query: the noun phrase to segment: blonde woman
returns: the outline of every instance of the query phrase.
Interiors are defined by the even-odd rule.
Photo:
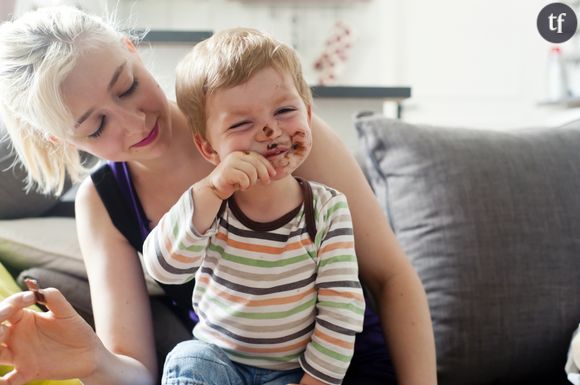
[[[137,252],[141,247],[140,241],[187,188],[209,174],[212,168],[197,151],[185,118],[173,102],[169,102],[142,62],[131,40],[100,19],[72,8],[59,7],[42,9],[0,26],[0,110],[13,144],[28,173],[28,182],[47,193],[60,193],[67,174],[74,180],[81,180],[87,173],[80,161],[79,150],[112,161],[91,178],[83,179],[76,198],[76,217],[79,239],[90,283],[96,335],[56,289],[42,289],[50,313],[40,314],[23,309],[35,301],[30,292],[15,295],[0,303],[0,321],[11,321],[0,326],[0,363],[14,365],[16,369],[4,377],[4,383],[15,385],[37,378],[53,379],[78,377],[86,384],[156,384],[159,363],[156,358],[151,312],[142,269]],[[352,214],[360,275],[378,302],[382,328],[387,340],[399,384],[436,384],[434,341],[426,299],[420,281],[401,250],[358,165],[329,127],[317,117],[312,118],[313,147],[309,156],[295,175],[328,185],[341,191],[347,196]],[[377,362],[387,361],[386,357],[365,350],[356,364],[358,343],[346,383],[369,383],[363,376]],[[373,331],[373,316],[369,314],[362,336]],[[376,381],[385,384],[388,367],[384,366]],[[111,198],[110,192],[122,191],[120,199]],[[112,207],[128,209],[126,216]],[[176,292],[176,302],[187,296]]]

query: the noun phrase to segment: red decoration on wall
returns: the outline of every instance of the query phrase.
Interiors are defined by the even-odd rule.
[[[349,52],[353,44],[353,34],[351,28],[339,20],[335,25],[330,35],[326,40],[323,50],[318,58],[314,61],[314,68],[318,73],[318,85],[328,85],[334,83],[344,68],[344,65],[349,57]]]

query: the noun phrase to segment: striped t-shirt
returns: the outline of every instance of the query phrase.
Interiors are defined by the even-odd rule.
[[[235,362],[267,369],[285,370],[299,367],[317,379],[330,384],[341,384],[353,354],[355,334],[362,330],[365,303],[359,281],[351,219],[345,196],[326,186],[312,182],[305,182],[302,188],[311,186],[317,234],[313,243],[307,232],[304,204],[271,223],[257,223],[246,217],[231,197],[210,229],[204,234],[198,233],[191,222],[195,206],[192,188],[188,190],[161,220],[145,241],[143,254],[147,270],[157,280],[164,283],[179,284],[195,278],[196,282],[193,294],[193,307],[200,319],[193,332],[196,338],[217,345]]]

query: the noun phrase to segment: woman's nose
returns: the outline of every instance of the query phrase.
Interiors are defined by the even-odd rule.
[[[119,116],[121,118],[121,122],[124,128],[128,131],[138,131],[142,132],[144,128],[146,119],[146,115],[143,111],[137,110],[130,111],[126,110],[122,110],[124,111],[120,111]]]

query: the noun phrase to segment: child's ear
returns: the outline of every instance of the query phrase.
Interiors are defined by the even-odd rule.
[[[217,166],[220,162],[219,154],[217,154],[210,143],[201,135],[198,133],[194,133],[193,137],[195,145],[204,159]]]

